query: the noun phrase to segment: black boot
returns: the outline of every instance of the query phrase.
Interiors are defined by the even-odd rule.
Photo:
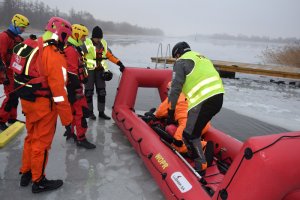
[[[31,181],[32,176],[31,171],[29,171],[27,172],[22,174],[20,182],[20,186],[24,186],[22,187],[28,186]]]
[[[8,119],[7,123],[8,122],[10,124],[12,124],[18,121],[21,121],[17,119]]]
[[[104,112],[99,112],[99,118],[102,118],[106,120],[110,120],[111,118],[112,117],[108,117]]]
[[[3,131],[8,128],[8,127],[5,122],[0,122],[0,130]]]
[[[183,140],[187,147],[189,152],[194,160],[195,166],[195,170],[200,173],[203,174],[203,171],[206,170],[207,166],[207,163],[202,149],[201,140],[200,138],[195,139],[191,139],[187,138],[187,133],[183,134]]]
[[[213,141],[207,141],[207,143],[205,147],[205,151],[204,153],[207,163],[207,167],[210,167],[212,165],[214,158],[214,145]]]
[[[95,145],[91,143],[85,138],[86,139],[81,140],[77,140],[77,146],[83,147],[87,149],[92,149],[96,148],[96,145]]]
[[[61,180],[48,180],[44,177],[38,182],[34,182],[32,186],[32,193],[38,193],[51,190],[54,190],[62,186],[63,185],[63,181]]]
[[[96,115],[95,117],[94,113],[92,113],[89,115],[89,119],[94,120],[96,120]]]
[[[73,138],[76,143],[77,137],[78,136],[74,133],[68,134],[68,132],[66,131],[63,136],[65,136],[67,141],[68,140],[71,138]]]

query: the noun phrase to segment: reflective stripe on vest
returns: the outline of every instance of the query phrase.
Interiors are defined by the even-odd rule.
[[[88,52],[85,56],[85,61],[88,69],[90,70],[94,70],[96,66],[96,49],[94,45],[93,44],[92,40],[90,38],[86,38],[86,40],[84,42],[86,48]]]
[[[179,59],[189,59],[194,62],[194,66],[192,71],[186,77],[185,83],[184,83],[182,91],[186,95],[188,102],[188,110],[189,110],[202,102],[207,99],[217,94],[224,93],[224,89],[221,78],[220,78],[219,74],[215,69],[211,61],[203,56],[199,55],[199,53],[193,51],[189,51],[181,56]]]
[[[35,47],[30,54],[30,55],[26,63],[24,74],[28,76],[29,74],[29,67],[33,58],[37,51],[38,51],[39,47]],[[25,44],[24,46],[20,48],[16,54],[19,56],[20,56],[20,55],[25,48],[27,48],[28,45]],[[44,43],[43,46],[44,47],[48,46],[48,43]]]
[[[22,43],[14,48],[14,53],[13,54],[11,66],[14,72],[14,77],[15,87],[19,89],[16,90],[21,99],[29,100],[30,101],[34,101],[36,97],[50,97],[51,93],[45,76],[40,75],[40,70],[39,66],[41,63],[37,60],[41,59],[41,55],[37,53],[39,51],[38,42],[30,39],[27,39]],[[43,48],[51,44],[47,42],[39,45]]]
[[[102,57],[103,61],[102,59],[101,64],[105,71],[109,70],[108,69],[108,64],[106,60],[108,58],[106,57],[107,51],[108,49],[106,40],[102,39],[101,38],[101,42],[103,46],[104,50],[102,52]]]
[[[16,79],[14,79],[15,82],[21,85],[25,85],[23,86],[32,88],[33,86],[24,82],[19,81]]]

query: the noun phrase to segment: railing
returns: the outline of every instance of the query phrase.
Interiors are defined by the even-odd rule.
[[[163,61],[164,67],[163,67],[165,70],[168,59],[169,58],[171,57],[171,49],[170,44],[167,45],[166,52],[164,57],[163,56],[162,43],[159,43],[157,53],[155,65],[155,69],[159,68],[157,67],[158,63],[161,63],[158,59],[163,57],[164,58],[164,62]],[[160,52],[160,56],[159,54]]]

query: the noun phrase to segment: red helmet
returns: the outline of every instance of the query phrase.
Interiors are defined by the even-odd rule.
[[[58,37],[58,41],[65,43],[67,42],[68,37],[72,35],[72,27],[70,23],[70,22],[59,17],[52,17],[49,21],[45,28],[46,30],[51,32],[57,35]]]

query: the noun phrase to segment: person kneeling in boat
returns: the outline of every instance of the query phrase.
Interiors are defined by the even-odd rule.
[[[184,94],[182,93],[181,93],[178,99],[176,107],[174,116],[175,120],[178,124],[178,127],[173,124],[168,125],[165,129],[170,135],[174,137],[174,139],[178,141],[182,141],[182,135],[184,130],[186,126],[187,119],[187,115],[188,103]],[[155,114],[155,117],[159,119],[163,118],[167,118],[168,114],[169,105],[168,100],[169,102],[168,96],[158,107]],[[184,144],[177,146],[174,144],[171,145],[179,152],[185,155],[188,151],[186,145]],[[209,128],[211,126],[209,122],[208,122],[204,129],[202,131],[201,135],[205,133]],[[167,86],[167,90],[169,90],[171,86],[171,82],[169,82]],[[207,145],[205,141],[201,141],[202,146],[203,146]]]
[[[183,132],[183,140],[187,147],[189,152],[193,155],[195,163],[195,169],[200,172],[207,168],[207,163],[201,145],[200,147],[201,133],[206,125],[212,118],[215,115],[222,109],[224,88],[219,74],[214,67],[212,62],[201,54],[191,50],[190,46],[185,42],[179,42],[172,48],[172,57],[176,59],[173,69],[173,73],[172,82],[169,94],[169,102],[171,105],[168,111],[168,123],[172,123],[174,120],[176,105],[181,92],[185,94],[188,102],[188,116],[186,126]]]

